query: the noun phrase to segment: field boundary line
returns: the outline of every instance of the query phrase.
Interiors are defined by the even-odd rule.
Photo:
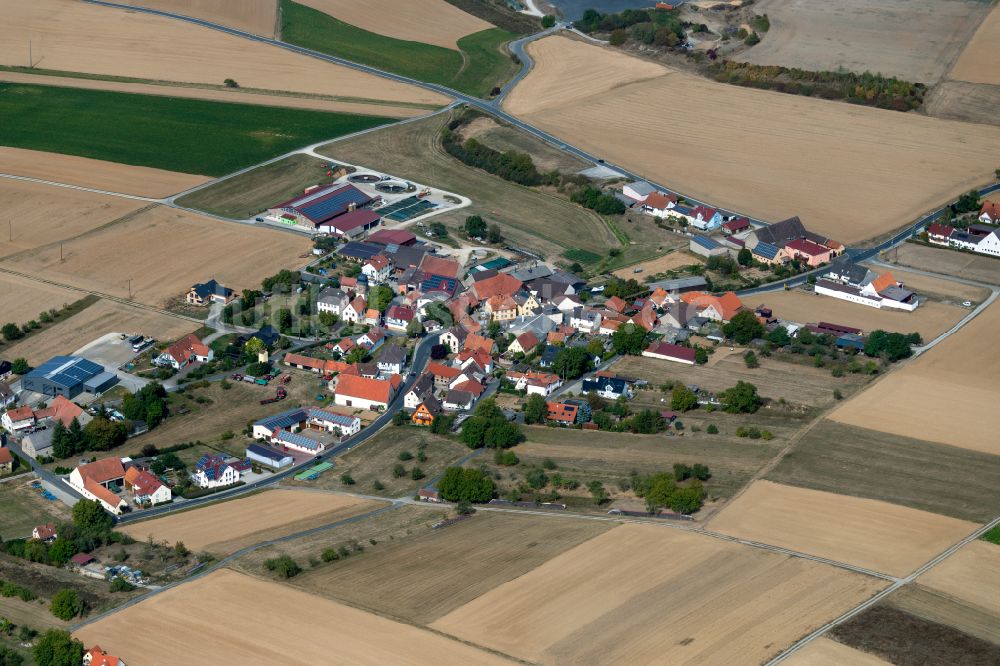
[[[117,192],[59,182],[7,173],[0,173],[0,177],[13,180],[17,180],[87,192],[152,203],[165,203],[166,199],[161,199]]]

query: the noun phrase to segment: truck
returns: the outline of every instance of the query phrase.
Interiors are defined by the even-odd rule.
[[[266,385],[269,383],[269,379],[266,377],[262,377],[260,378],[256,378],[255,383],[258,385]]]
[[[282,384],[287,384],[291,381],[292,377],[290,374],[287,374],[283,376],[281,380]]]
[[[243,374],[242,379],[243,382],[252,383],[252,384],[257,382],[257,378],[253,376],[249,375],[244,375]]]

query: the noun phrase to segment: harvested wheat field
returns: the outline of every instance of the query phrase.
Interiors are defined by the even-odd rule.
[[[367,31],[399,39],[425,43],[457,50],[457,40],[469,34],[493,28],[492,24],[459,9],[445,0],[409,0],[402,2],[395,0],[368,0],[361,2],[354,0],[295,0],[301,4],[330,15],[339,20]]]
[[[125,165],[82,157],[0,146],[0,173],[4,173],[143,197],[160,198],[191,188],[208,180],[206,176],[187,174],[146,167]],[[7,75],[0,75],[0,80],[10,80]],[[49,83],[48,76],[40,83]],[[50,193],[54,190],[50,186],[45,190]],[[37,80],[43,77],[29,77]]]
[[[274,37],[278,11],[278,0],[124,0],[123,4],[150,8],[202,19],[266,37]]]
[[[530,661],[557,664],[628,663],[717,664],[762,662],[817,626],[870,597],[885,584],[881,581],[808,561],[657,526],[626,525],[617,528],[577,546],[528,573],[489,592],[429,625],[436,630]]]
[[[891,259],[894,264],[991,284],[1000,284],[1000,261],[993,257],[967,252],[951,251],[940,248],[910,243],[905,243],[892,253]]]
[[[175,85],[168,83],[138,83],[60,76],[27,74],[0,71],[0,81],[29,84],[108,91],[256,105],[399,118],[410,117],[427,113],[427,109],[415,106],[398,106],[387,103],[372,103],[341,101],[332,98],[286,92],[280,94],[251,92],[241,88],[233,89],[202,84]],[[205,177],[140,167],[128,167],[108,162],[121,169],[141,169],[204,182]],[[157,197],[174,194],[190,186],[180,188],[133,192],[128,189],[118,190],[126,193]],[[126,180],[132,189],[142,188],[145,183]],[[74,182],[70,179],[61,181],[106,189],[112,188]],[[87,160],[99,164],[104,163],[97,160]]]
[[[205,550],[217,555],[227,554],[262,541],[332,522],[376,508],[381,504],[343,495],[292,490],[274,489],[242,498],[210,505],[189,511],[128,525],[122,530],[137,540],[144,540],[150,535],[157,541],[172,543],[183,541],[188,548],[197,551]]]
[[[983,22],[959,57],[949,74],[949,78],[973,83],[1000,84],[1000,56],[998,56],[996,45],[1000,40],[1000,6],[995,6]]]
[[[13,179],[0,178],[0,206],[4,211],[0,232],[0,257],[58,242],[89,232],[144,206],[144,202]],[[4,162],[8,149],[0,149],[0,165]]]
[[[755,5],[755,14],[768,14],[770,29],[759,44],[738,56],[737,60],[766,65],[778,65],[816,71],[835,71],[840,68],[859,73],[869,71],[927,84],[934,84],[947,73],[989,9],[988,4],[974,0],[950,0],[946,2],[915,4],[906,0],[843,0],[834,4],[817,0],[765,0]]]
[[[79,292],[0,272],[0,311],[4,323],[9,322],[23,324],[31,320],[36,320],[41,313],[50,309],[58,309],[83,297]]]
[[[787,291],[774,292],[758,295],[760,302],[772,308],[776,317],[800,323],[815,323],[822,321],[855,327],[867,332],[877,329],[902,333],[919,332],[926,342],[946,331],[968,313],[968,309],[960,306],[933,301],[924,302],[913,312],[895,311],[887,309],[878,309],[798,289]]]
[[[1000,410],[995,409],[1000,402],[1000,350],[992,342],[1000,325],[1000,304],[994,303],[961,329],[916,359],[910,361],[834,411],[829,418],[840,422],[896,434],[1000,455]]]
[[[4,355],[10,358],[25,357],[31,365],[36,366],[55,355],[71,353],[109,332],[138,331],[161,340],[172,340],[198,329],[198,324],[190,320],[172,316],[141,308],[137,308],[111,301],[101,300],[82,311],[25,340],[5,348]],[[86,295],[81,292],[71,292],[75,294],[73,301]]]
[[[985,300],[990,295],[991,290],[985,287],[980,287],[959,282],[925,275],[898,267],[888,269],[884,266],[867,266],[877,272],[882,273],[890,270],[896,279],[904,284],[904,286],[921,296],[925,296],[932,299],[952,302],[966,300],[970,300],[977,304]],[[996,267],[1000,272],[1000,263]]]
[[[4,259],[3,266],[48,279],[115,296],[127,298],[130,278],[132,299],[157,306],[184,294],[193,283],[214,278],[237,291],[258,286],[263,278],[286,268],[298,268],[310,260],[299,256],[309,252],[312,243],[306,237],[270,229],[220,221],[187,211],[157,206],[130,218],[63,243],[63,259],[58,244],[24,252]]]
[[[35,67],[54,70],[158,80],[222,85],[227,77],[236,80],[241,87],[332,95],[339,97],[436,105],[447,104],[446,98],[409,85],[393,82],[265,44],[230,35],[182,21],[139,12],[99,6],[73,0],[37,0],[27,3],[16,0],[0,0],[0,13],[5,19],[0,25],[0,64],[18,66],[27,65],[27,39],[31,39]]]
[[[183,584],[77,630],[74,635],[88,645],[99,644],[111,653],[128,655],[129,666],[163,666],[191,662],[192,644],[196,643],[198,663],[237,664],[244,666],[265,666],[278,663],[290,666],[314,666],[318,664],[434,664],[453,665],[511,663],[499,657],[413,626],[392,621],[276,583],[265,581],[224,569],[200,579]]]
[[[932,116],[967,122],[1000,125],[1000,115],[995,111],[1000,105],[1000,85],[979,84],[960,81],[945,80],[933,87],[925,97],[923,108],[926,113]]]
[[[508,111],[589,152],[698,199],[764,219],[776,220],[798,215],[812,229],[847,243],[856,243],[900,227],[952,197],[992,179],[1000,147],[1000,128],[968,124],[721,84],[563,36],[551,36],[527,46],[537,65],[505,101]]]
[[[640,269],[645,274],[654,274],[694,264],[698,264],[703,263],[701,259],[683,251],[675,251],[652,260],[632,265],[614,272],[614,275],[623,279],[635,278],[635,269]]]
[[[997,622],[1000,623],[1000,546],[988,542],[976,540],[968,544],[943,562],[918,578],[918,582],[924,586],[952,597],[961,602],[971,605],[996,617]]]
[[[819,637],[791,655],[784,663],[790,666],[883,666],[889,663],[871,654],[861,651],[825,637]]]
[[[976,524],[883,502],[788,486],[765,481],[755,481],[745,492],[712,518],[710,525],[712,530],[743,538],[779,546],[893,575],[906,575],[957,541],[974,531]]]

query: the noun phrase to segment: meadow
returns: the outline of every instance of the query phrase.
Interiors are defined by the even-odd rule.
[[[460,37],[456,43],[460,51],[417,41],[408,41],[371,32],[337,19],[327,14],[289,0],[282,0],[283,38],[287,42],[426,82],[440,84],[480,97],[486,96],[494,86],[501,86],[516,70],[516,65],[502,50],[502,45],[516,36],[496,27]]]
[[[304,145],[381,125],[390,119],[372,116],[340,114],[102,91],[19,84],[0,83],[0,115],[6,119],[0,126],[0,145],[59,153],[187,173],[219,176],[268,159]]]

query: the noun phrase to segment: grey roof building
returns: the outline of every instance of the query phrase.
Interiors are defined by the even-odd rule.
[[[104,368],[100,365],[84,358],[76,356],[56,356],[43,364],[23,377],[21,381],[21,386],[23,390],[31,391],[52,397],[60,395],[70,399],[84,391],[86,383],[104,373]]]

